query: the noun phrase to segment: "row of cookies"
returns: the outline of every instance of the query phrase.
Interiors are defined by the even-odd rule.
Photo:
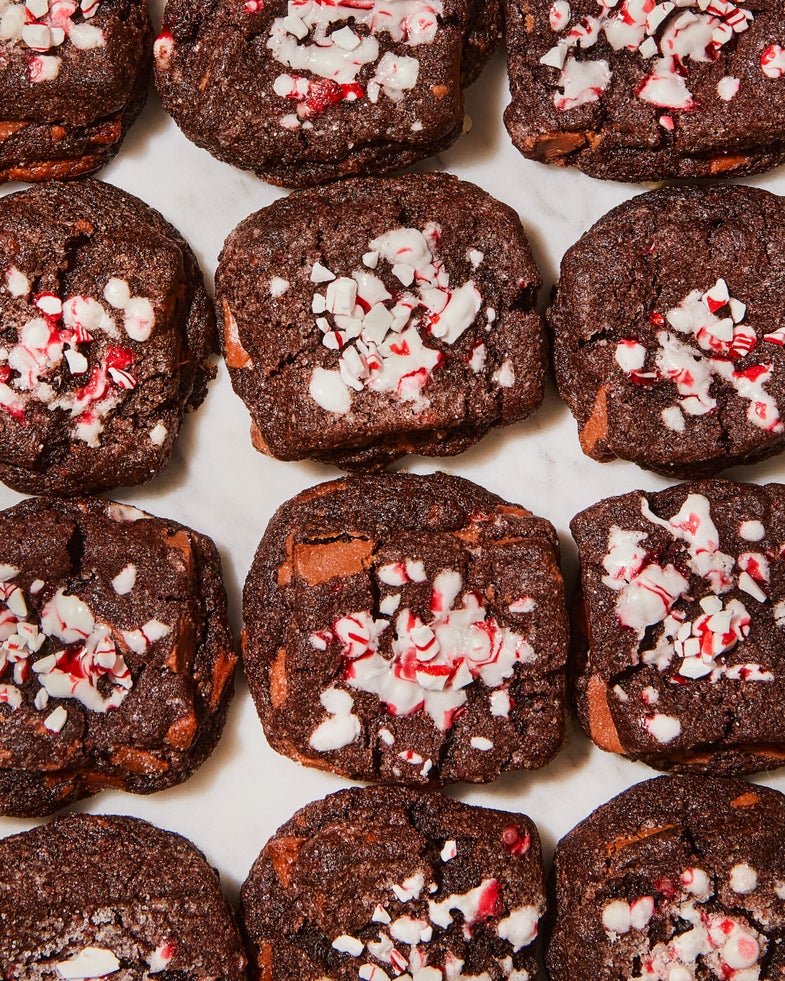
[[[242,886],[238,928],[214,870],[188,840],[133,818],[72,815],[0,841],[0,971],[8,981],[194,979],[274,981],[469,981],[531,981],[538,974],[540,923],[546,932],[546,962],[551,981],[628,979],[632,981],[774,980],[785,965],[785,856],[785,797],[777,791],[718,777],[663,777],[634,786],[591,814],[558,843],[547,899],[538,829],[524,815],[470,806],[444,797],[390,787],[343,790],[300,809],[266,844]]]
[[[246,677],[270,746],[299,762],[357,779],[433,787],[459,781],[490,782],[503,771],[542,768],[562,747],[568,699],[591,738],[601,747],[663,769],[740,775],[779,767],[783,763],[782,680],[785,669],[785,487],[746,485],[717,480],[678,485],[652,495],[635,492],[592,505],[572,521],[581,560],[581,579],[574,610],[573,659],[567,671],[569,630],[556,534],[549,522],[460,478],[438,474],[357,476],[308,489],[279,509],[262,539],[245,585],[243,647]],[[225,722],[236,661],[217,551],[206,536],[125,505],[94,499],[37,498],[0,513],[3,545],[0,568],[0,814],[41,815],[109,787],[147,794],[183,782],[213,749]]]
[[[394,179],[360,178],[290,195],[242,221],[226,240],[216,275],[216,302],[226,360],[235,389],[249,408],[255,447],[282,460],[309,458],[351,469],[382,467],[405,454],[454,455],[474,444],[493,427],[517,422],[539,408],[545,385],[548,340],[536,304],[541,281],[517,214],[478,188],[445,174]],[[785,445],[780,406],[785,395],[785,323],[778,298],[785,285],[783,200],[760,189],[724,186],[662,190],[641,195],[611,212],[568,251],[548,316],[556,384],[576,418],[584,451],[599,460],[627,458],[673,477],[701,476],[773,455]],[[5,333],[0,355],[0,478],[15,489],[35,493],[88,493],[155,477],[169,459],[185,410],[200,404],[214,370],[206,361],[217,345],[214,314],[192,251],[163,217],[117,188],[91,181],[74,184],[47,183],[0,200],[0,305]]]
[[[782,86],[785,73],[785,18],[774,2],[749,10],[730,0],[684,0],[677,4],[647,0],[540,0],[534,5],[519,0],[344,0],[243,0],[197,7],[183,0],[169,0],[155,48],[155,77],[165,107],[190,139],[223,160],[285,186],[309,186],[353,174],[385,173],[437,153],[456,141],[464,126],[463,87],[475,80],[505,32],[512,100],[504,117],[514,144],[526,155],[545,162],[573,163],[595,176],[632,180],[756,173],[777,166],[785,158]],[[95,170],[111,158],[145,102],[152,58],[152,33],[144,0],[5,0],[0,13],[0,95],[8,118],[0,130],[0,180],[75,177]]]

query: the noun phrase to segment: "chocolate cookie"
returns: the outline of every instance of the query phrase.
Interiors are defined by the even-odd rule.
[[[785,12],[778,0],[763,0],[751,10],[732,0],[621,0],[507,0],[506,38],[512,100],[503,117],[514,144],[525,156],[548,163],[572,164],[594,177],[638,181],[675,177],[737,176],[769,170],[785,161]]]
[[[774,484],[761,487],[716,480],[679,485],[649,496],[639,491],[603,501],[579,514],[571,524],[579,548],[582,590],[576,606],[576,698],[580,722],[597,745],[665,769],[722,774],[748,773],[785,764],[785,725],[782,708],[782,690],[785,677],[785,567],[782,560],[785,537],[785,486]]]
[[[222,160],[254,172],[272,183],[303,188],[352,174],[379,174],[400,168],[445,149],[457,139],[463,127],[463,86],[475,80],[500,38],[502,0],[267,0],[211,0],[196,6],[186,0],[168,0],[163,29],[155,44],[155,78],[164,105],[188,138]]]
[[[432,174],[398,179],[356,179],[319,190],[297,192],[248,217],[229,236],[220,257],[216,281],[217,301],[225,323],[224,349],[233,385],[252,413],[252,438],[257,448],[281,459],[314,458],[346,468],[385,464],[409,452],[450,456],[471,446],[492,427],[520,420],[541,404],[544,382],[544,338],[540,319],[534,307],[540,280],[517,214],[476,187],[448,175]]]
[[[240,920],[248,945],[252,978],[267,981],[315,981],[328,977],[338,981],[381,981],[396,977],[421,981],[485,978],[489,981],[528,981],[536,976],[537,964],[533,947],[545,905],[539,838],[534,824],[523,815],[469,806],[435,794],[424,795],[398,787],[343,790],[305,807],[279,829],[260,854],[242,888]]]
[[[180,235],[159,214],[136,198],[110,185],[92,181],[75,184],[47,184],[0,198],[0,315],[3,327],[0,351],[0,479],[15,489],[32,493],[76,494],[143,482],[155,476],[169,460],[185,411],[200,404],[215,369],[204,361],[217,347],[214,316],[195,257]]]
[[[567,630],[556,534],[551,524],[463,479],[437,474],[427,476],[396,474],[336,481],[305,491],[278,510],[259,547],[244,591],[244,663],[251,690],[271,746],[293,759],[355,778],[418,784],[494,780],[502,770],[541,767],[554,756],[564,736],[563,701]]]
[[[115,981],[187,981],[244,981],[246,961],[234,916],[221,890],[218,874],[189,840],[134,818],[74,814],[0,841],[0,975],[8,981],[59,981],[63,979],[111,979]]]
[[[218,553],[210,539],[172,521],[151,517],[133,507],[99,500],[28,499],[0,515],[0,813],[21,816],[42,815],[109,786],[145,794],[183,782],[212,751],[221,731],[232,692],[232,676],[235,663]]]
[[[152,32],[145,0],[19,0],[4,0],[0,7],[0,181],[35,181],[76,177],[99,169],[115,156],[125,135],[145,104],[152,65]]]
[[[554,866],[555,924],[545,956],[551,981],[705,981],[775,981],[785,975],[785,852],[781,846],[785,832],[785,798],[777,791],[725,778],[663,777],[639,784],[613,799],[572,830],[557,846]]]
[[[785,404],[785,202],[764,190],[736,186],[663,189],[634,198],[605,215],[566,253],[549,319],[553,330],[554,364],[559,391],[577,420],[583,451],[598,460],[627,459],[670,476],[689,477],[706,476],[733,465],[758,461],[783,449],[785,431],[779,408]]]

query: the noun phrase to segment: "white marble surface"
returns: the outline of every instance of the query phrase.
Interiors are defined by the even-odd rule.
[[[337,475],[337,471],[315,464],[282,463],[261,456],[251,447],[247,412],[232,391],[223,366],[204,405],[187,422],[169,468],[155,482],[137,489],[120,489],[111,496],[190,525],[212,536],[222,552],[234,626],[239,629],[241,588],[257,544],[275,508],[302,489]],[[233,899],[263,843],[293,811],[307,802],[348,785],[343,779],[304,768],[275,754],[266,743],[244,682],[240,679],[226,730],[215,754],[187,784],[149,797],[107,792],[77,806],[80,811],[133,814],[191,837],[218,868]],[[644,188],[599,182],[572,170],[551,168],[525,160],[511,145],[500,118],[509,96],[500,52],[466,98],[473,128],[449,151],[418,169],[442,169],[474,181],[516,209],[524,222],[546,285],[541,297],[544,306],[564,251],[606,211]],[[440,468],[469,478],[551,520],[561,535],[566,576],[574,577],[576,553],[567,528],[572,515],[600,498],[638,488],[658,489],[668,482],[627,463],[600,464],[582,456],[572,418],[551,389],[541,410],[531,420],[492,435],[464,455],[441,462],[412,458],[402,465],[422,473]],[[222,241],[239,220],[284,193],[217,160],[188,143],[152,96],[116,160],[100,176],[148,201],[177,226],[193,246],[211,283]],[[526,812],[537,822],[549,855],[556,841],[595,807],[633,783],[655,775],[649,768],[600,752],[574,729],[558,758],[542,771],[509,775],[489,787],[456,786],[448,793],[470,802]],[[785,480],[785,457],[732,475],[756,481]],[[752,182],[785,194],[785,168]],[[0,836],[24,829],[37,822],[0,819]],[[785,791],[785,771],[758,780]],[[19,496],[0,486],[0,506],[13,505]]]

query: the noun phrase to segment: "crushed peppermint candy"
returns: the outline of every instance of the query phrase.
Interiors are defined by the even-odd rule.
[[[13,682],[0,683],[0,702],[15,710],[23,704],[23,687],[36,681],[38,688],[29,701],[36,710],[48,713],[43,725],[55,734],[63,729],[68,717],[66,708],[60,705],[49,711],[50,698],[74,699],[90,711],[103,714],[120,706],[133,686],[133,679],[123,656],[116,644],[111,626],[96,620],[89,606],[78,596],[58,588],[37,612],[30,609],[22,589],[14,580],[20,571],[9,565],[0,565],[0,678],[11,672]],[[135,576],[134,567],[129,563],[114,580],[124,589]],[[45,585],[39,579],[30,590],[30,596],[36,596]],[[171,630],[168,626],[159,623],[161,637]],[[42,653],[42,649],[48,642],[50,653]]]
[[[411,55],[390,51],[380,52],[379,34],[387,34],[395,45],[414,49],[434,42],[443,12],[442,0],[297,0],[289,0],[286,15],[272,20],[266,46],[274,60],[289,70],[274,79],[272,87],[275,95],[293,105],[293,111],[287,111],[278,119],[283,128],[293,130],[307,126],[331,106],[343,102],[378,102],[381,95],[395,104],[401,102],[416,85],[419,77],[419,60]],[[254,12],[258,4],[246,3],[246,10]]]
[[[692,65],[713,63],[726,53],[736,37],[748,29],[754,18],[752,12],[730,0],[621,0],[598,0],[597,15],[574,15],[567,0],[558,0],[550,7],[548,19],[551,30],[558,35],[555,45],[542,55],[539,63],[560,73],[551,83],[554,87],[553,102],[558,111],[567,111],[599,100],[611,81],[613,74],[605,57],[590,57],[587,52],[601,41],[613,51],[636,52],[645,61],[647,73],[633,93],[638,99],[655,107],[688,112],[698,108],[688,85]],[[761,54],[761,69],[769,78],[780,78],[785,71],[785,53],[779,45],[772,45]],[[718,95],[725,101],[732,100],[739,90],[739,79],[723,78],[718,85]],[[669,130],[676,128],[672,115],[659,116],[660,125]]]
[[[442,733],[451,728],[457,713],[467,701],[466,687],[479,678],[489,689],[499,690],[513,674],[517,663],[532,663],[536,655],[525,637],[489,617],[484,598],[478,591],[463,591],[461,574],[445,568],[433,580],[431,599],[432,618],[426,622],[406,608],[397,613],[390,645],[392,657],[379,653],[381,636],[393,625],[389,619],[377,619],[368,611],[352,612],[338,619],[327,629],[311,634],[310,643],[316,650],[325,650],[330,643],[339,644],[344,661],[343,682],[353,688],[376,694],[393,715],[409,716],[424,710]],[[421,582],[419,563],[404,562],[380,567],[378,574],[381,582],[400,584],[403,576]],[[483,737],[475,737],[474,747],[485,751],[493,745]],[[498,701],[496,714],[503,715],[510,709],[508,698],[506,704]]]
[[[361,267],[348,276],[338,276],[319,262],[312,266],[310,281],[326,285],[324,293],[316,291],[311,302],[317,328],[322,332],[322,345],[338,354],[338,369],[314,368],[308,388],[312,399],[329,413],[346,414],[351,410],[352,392],[369,391],[390,395],[425,409],[429,403],[421,393],[434,373],[445,362],[445,353],[426,344],[430,337],[452,346],[473,323],[482,306],[482,297],[471,279],[452,289],[448,273],[438,255],[441,229],[432,221],[421,230],[409,227],[390,230],[370,242]],[[391,293],[374,271],[382,260],[388,264],[402,288]],[[498,387],[511,387],[516,382],[512,365],[506,361],[493,376]],[[475,372],[483,369],[486,357],[477,357],[476,348],[468,362]]]
[[[644,532],[624,530],[615,525],[610,530],[607,553],[602,562],[607,574],[602,581],[607,587],[619,593],[615,608],[616,614],[621,624],[636,631],[639,637],[643,637],[647,627],[662,621],[669,612],[678,598],[687,591],[689,584],[673,564],[669,563],[664,567],[653,560],[653,556],[640,544],[649,536]]]
[[[785,47],[777,44],[774,44],[767,47],[762,53],[760,57],[760,63],[761,69],[765,76],[772,79],[778,79],[785,75]]]
[[[79,50],[88,50],[105,46],[106,39],[102,29],[86,22],[98,12],[99,0],[81,0],[81,4],[73,0],[27,0],[21,3],[7,2],[0,6],[0,42],[23,45],[34,52],[28,63],[28,74],[33,83],[50,81],[58,77],[63,57],[47,53],[62,50],[67,40]]]
[[[602,925],[612,939],[639,930],[635,940],[636,961],[641,965],[629,981],[693,981],[699,965],[707,971],[705,975],[731,981],[753,981],[760,976],[760,967],[768,941],[740,914],[732,914],[703,907],[713,894],[706,873],[700,869],[686,869],[679,880],[685,892],[678,899],[675,885],[668,880],[667,901],[655,904],[654,896],[643,896],[630,902],[617,898],[605,904],[601,914]],[[649,927],[655,915],[657,919],[656,928]]]
[[[119,344],[120,333],[114,319],[99,301],[90,296],[72,295],[62,300],[50,292],[32,296],[29,279],[14,266],[6,270],[6,282],[13,295],[27,298],[31,310],[31,317],[17,328],[17,343],[0,349],[0,408],[20,422],[26,422],[28,405],[32,402],[42,402],[50,411],[63,410],[70,418],[74,436],[91,447],[99,447],[105,419],[138,384],[131,370],[134,360],[133,351]],[[154,313],[149,299],[132,296],[125,281],[110,277],[104,291],[104,298],[109,305],[123,310],[125,331],[133,340],[142,341],[148,338],[154,322]],[[99,333],[109,341],[100,360],[89,355],[98,348],[96,338]],[[60,382],[76,379],[79,384],[60,386]]]
[[[667,383],[675,385],[677,393],[676,403],[662,412],[663,422],[671,431],[684,432],[687,418],[700,416],[717,411],[718,403],[712,392],[714,384],[729,386],[738,397],[748,401],[746,419],[752,425],[777,434],[783,430],[778,406],[765,387],[772,376],[773,363],[763,360],[737,368],[737,363],[747,357],[755,349],[765,360],[765,352],[759,342],[782,345],[785,339],[782,328],[759,338],[756,330],[746,322],[746,304],[731,296],[725,279],[720,278],[707,291],[693,290],[675,307],[663,314],[655,312],[650,314],[651,324],[664,328],[656,332],[657,347],[646,366],[647,352],[643,344],[633,338],[624,338],[616,344],[615,360],[630,382],[642,388],[652,388]],[[686,336],[691,343],[685,343],[680,336]]]
[[[664,519],[652,511],[645,496],[641,501],[641,516],[686,545],[686,565],[707,584],[710,594],[688,597],[697,601],[701,611],[691,619],[675,603],[689,592],[690,584],[672,563],[663,569],[645,544],[648,533],[611,526],[603,566],[606,572],[602,584],[619,593],[615,611],[621,625],[632,628],[642,637],[647,627],[663,624],[653,646],[640,652],[640,662],[666,672],[679,659],[672,680],[682,682],[704,678],[713,683],[721,679],[766,682],[774,681],[773,673],[755,662],[730,662],[727,657],[748,638],[753,617],[744,602],[736,598],[726,600],[721,597],[736,587],[761,604],[770,601],[766,590],[771,576],[769,559],[764,553],[741,551],[734,557],[720,549],[719,533],[711,515],[711,506],[705,495],[689,494],[676,515]],[[646,718],[640,723],[661,742],[670,742],[678,733],[666,717]],[[739,537],[747,541],[759,540],[766,534],[760,521],[742,522]]]
[[[362,940],[343,934],[332,943],[334,948],[357,959],[371,957],[380,963],[364,962],[357,966],[358,977],[366,981],[390,981],[394,977],[410,981],[491,981],[487,971],[479,975],[463,975],[464,962],[448,948],[437,955],[441,966],[427,963],[432,956],[427,945],[433,940],[444,942],[442,931],[449,929],[457,912],[462,918],[461,929],[466,940],[470,940],[478,924],[486,924],[486,930],[493,931],[516,952],[531,944],[537,936],[541,909],[533,905],[525,905],[506,911],[503,900],[503,883],[494,878],[483,880],[480,884],[464,893],[449,894],[442,900],[428,899],[425,912],[399,915],[393,918],[381,902],[376,903],[370,916],[371,922],[381,924],[377,939]],[[495,959],[509,981],[529,981],[528,972],[513,969],[512,956]],[[417,884],[416,894],[393,885],[397,898],[404,903],[418,899],[425,882],[422,872],[408,878]],[[442,850],[442,861],[455,858],[455,842],[449,839]],[[440,890],[434,882],[427,889],[432,895]]]

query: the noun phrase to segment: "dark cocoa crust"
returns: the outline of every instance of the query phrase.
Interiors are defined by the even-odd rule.
[[[769,945],[760,981],[776,981],[785,965],[782,905],[773,888],[785,878],[785,855],[781,846],[785,821],[785,797],[769,788],[717,777],[666,776],[639,783],[596,810],[558,843],[548,893],[556,921],[547,943],[546,964],[551,981],[571,981],[582,976],[597,981],[615,981],[632,976],[632,960],[625,936],[613,941],[602,925],[602,910],[609,901],[650,895],[667,910],[669,900],[662,890],[676,885],[676,902],[685,895],[678,879],[685,869],[698,866],[708,874],[716,896],[699,907],[745,917],[757,931],[768,936]],[[740,896],[729,888],[729,872],[738,863],[747,863],[758,872],[759,887],[752,895]],[[648,930],[653,944],[672,936],[665,917],[656,910]],[[696,978],[714,978],[713,972],[700,973],[700,962]]]
[[[244,981],[246,958],[231,908],[222,893],[218,875],[203,855],[188,839],[135,818],[73,814],[0,841],[0,918],[4,927],[0,942],[0,974],[9,981],[52,981],[59,977],[55,965],[91,945],[113,951],[122,968],[110,976],[118,981],[135,981],[148,975],[150,955],[165,941],[170,941],[175,948],[166,968],[153,976],[161,981]]]
[[[141,519],[121,523],[107,516],[111,501],[29,499],[0,514],[0,539],[3,543],[2,561],[22,570],[15,579],[22,587],[29,608],[39,611],[60,587],[83,598],[98,622],[110,624],[113,640],[131,672],[134,683],[121,705],[103,714],[86,709],[76,698],[50,699],[46,711],[35,710],[32,703],[39,686],[33,677],[21,686],[24,704],[15,710],[0,705],[0,813],[15,816],[40,816],[109,787],[146,795],[182,782],[211,754],[221,733],[233,692],[234,653],[218,552],[211,539],[171,520],[142,515]],[[139,628],[152,618],[172,627],[171,633],[138,654],[130,650],[119,631]],[[127,595],[117,595],[110,581],[130,562],[136,566],[136,583]],[[68,720],[59,734],[43,729],[42,720],[59,704],[67,710]],[[52,636],[31,661],[62,649],[66,645]],[[38,578],[46,583],[36,596],[30,594],[29,585]],[[3,684],[13,681],[9,668],[2,677]],[[166,664],[174,657],[176,668]]]
[[[785,432],[771,432],[750,423],[745,414],[750,401],[737,396],[729,384],[715,379],[710,390],[719,407],[702,416],[685,415],[686,429],[680,434],[665,427],[660,411],[676,402],[676,384],[663,381],[651,389],[631,383],[614,359],[615,346],[622,338],[633,338],[651,350],[659,327],[649,321],[650,312],[664,313],[678,305],[693,290],[707,291],[718,278],[725,278],[730,294],[747,304],[746,322],[757,331],[758,343],[751,352],[734,363],[739,370],[761,362],[773,364],[772,378],[764,384],[781,411],[785,408],[785,349],[761,338],[785,323],[785,309],[780,299],[785,289],[785,206],[781,198],[761,189],[738,186],[665,188],[638,196],[607,213],[565,254],[548,321],[552,334],[554,371],[559,392],[577,420],[583,452],[603,462],[619,457],[674,478],[707,477],[733,465],[758,462],[783,450]]]
[[[275,457],[289,460],[309,457],[347,469],[381,467],[408,453],[441,456],[464,452],[491,428],[520,420],[538,408],[544,394],[545,338],[535,304],[541,281],[517,214],[475,186],[443,173],[388,179],[354,179],[317,190],[296,192],[244,220],[226,239],[216,276],[216,302],[219,321],[228,319],[227,308],[236,320],[242,353],[253,365],[241,368],[224,335],[223,343],[233,387],[246,404],[262,439],[254,445]],[[430,220],[441,225],[440,255],[454,285],[473,278],[484,302],[472,326],[452,345],[428,336],[428,346],[444,352],[447,361],[436,370],[422,392],[431,404],[426,410],[386,393],[354,392],[351,412],[344,417],[324,410],[309,396],[308,384],[314,366],[338,369],[336,353],[325,348],[310,305],[317,285],[309,281],[311,266],[317,260],[340,276],[360,267],[370,239],[397,227],[423,227]],[[490,377],[507,358],[513,363],[516,384],[502,389]],[[487,347],[486,368],[477,374],[467,365],[475,342],[481,340]],[[401,284],[381,262],[375,272],[395,296],[402,291]],[[269,294],[268,279],[278,274],[291,286],[277,299]],[[473,269],[466,252],[473,248],[485,253],[479,268]],[[486,330],[485,306],[497,311],[492,330]]]
[[[698,108],[692,111],[668,110],[642,101],[634,94],[652,68],[655,59],[646,60],[636,51],[614,51],[603,36],[581,56],[607,61],[612,73],[611,83],[597,101],[561,112],[552,103],[559,71],[540,64],[539,60],[562,36],[549,28],[549,1],[507,0],[505,33],[511,99],[503,118],[513,144],[527,157],[544,163],[573,166],[596,178],[641,182],[670,178],[738,177],[767,171],[785,162],[785,105],[780,80],[767,78],[760,68],[760,53],[770,44],[781,43],[785,24],[779,0],[762,0],[751,8],[754,18],[747,30],[734,38],[716,61],[702,64],[689,59],[687,82]],[[725,103],[716,92],[717,82],[727,74],[740,79],[743,87],[734,99]],[[598,9],[593,0],[571,2],[572,24],[585,15],[597,15]],[[673,131],[666,130],[658,121],[663,114],[670,114],[676,123]]]
[[[567,643],[567,628],[555,530],[549,523],[463,479],[438,473],[428,476],[393,474],[350,478],[323,484],[302,493],[277,510],[259,546],[244,588],[244,663],[249,686],[271,747],[303,764],[337,772],[350,778],[436,786],[457,781],[488,782],[505,770],[540,768],[555,755],[564,737],[564,667]],[[342,642],[334,640],[324,652],[314,649],[308,637],[354,611],[370,610],[377,619],[380,587],[372,569],[408,558],[424,560],[427,581],[403,586],[401,605],[429,622],[433,577],[446,567],[461,572],[464,590],[483,592],[489,617],[523,635],[535,650],[536,662],[518,663],[507,687],[513,703],[509,718],[491,716],[488,701],[490,690],[480,678],[467,687],[468,701],[450,729],[442,733],[423,710],[408,716],[393,716],[376,694],[358,690],[343,680]],[[319,695],[332,686],[350,692],[361,727],[359,739],[341,749],[321,752],[309,746],[310,735],[327,716]],[[538,605],[532,614],[510,614],[507,606],[522,594],[530,595]],[[432,764],[429,771],[402,761],[398,754],[410,749]],[[390,658],[395,614],[379,645],[380,653]],[[494,748],[481,753],[469,743],[474,735],[491,739]],[[395,737],[389,746],[378,733],[385,726]],[[383,586],[387,595],[398,589]]]
[[[358,174],[379,174],[398,170],[450,147],[463,129],[463,88],[476,79],[502,37],[502,0],[447,0],[435,42],[413,46],[393,42],[388,34],[378,34],[380,52],[389,51],[419,60],[418,85],[398,104],[381,95],[375,106],[365,97],[328,106],[312,118],[313,128],[293,131],[282,128],[279,117],[294,111],[293,103],[274,94],[273,80],[289,69],[273,58],[266,45],[272,20],[286,15],[287,0],[267,2],[255,13],[245,11],[243,0],[212,0],[197,6],[182,0],[168,0],[162,29],[174,39],[174,51],[167,66],[160,58],[155,65],[155,79],[164,107],[189,139],[223,161],[251,171],[271,183],[289,187],[307,187]],[[357,80],[364,86],[373,75],[375,63],[361,70]],[[410,128],[415,121],[423,124],[420,130]]]
[[[145,0],[102,0],[96,14],[87,23],[104,30],[106,45],[88,50],[79,50],[69,41],[48,53],[64,58],[56,80],[31,83],[27,64],[35,53],[21,42],[0,42],[0,182],[77,178],[103,167],[116,155],[126,134],[146,102],[152,67],[152,30]]]
[[[52,410],[40,402],[30,402],[24,423],[0,407],[0,480],[24,493],[81,494],[145,482],[156,476],[168,463],[185,412],[200,405],[216,369],[206,360],[218,350],[214,313],[195,255],[181,236],[159,213],[134,196],[105,183],[90,180],[74,184],[50,182],[0,198],[0,285],[5,286],[4,271],[13,264],[29,275],[35,293],[49,290],[64,299],[73,292],[94,296],[109,310],[102,293],[109,277],[127,278],[133,294],[150,298],[157,317],[150,339],[140,344],[123,334],[119,342],[98,330],[87,352],[91,371],[107,347],[120,343],[135,355],[131,370],[138,384],[105,419],[99,447],[94,448],[72,435],[68,410]],[[32,304],[1,289],[0,311],[8,328],[4,343],[16,343],[18,325],[39,314]],[[63,392],[84,384],[84,377],[72,377],[63,361],[55,373],[55,382]],[[162,445],[155,445],[147,435],[160,421],[168,430]],[[121,325],[123,316],[112,310]]]
[[[571,523],[581,562],[581,581],[573,610],[571,670],[574,706],[583,729],[597,744],[662,770],[732,776],[774,769],[785,764],[785,727],[781,703],[782,679],[785,674],[785,636],[774,620],[773,606],[785,597],[785,568],[779,555],[785,536],[785,486],[777,484],[761,486],[714,480],[680,484],[655,494],[638,491],[605,500],[579,513]],[[737,598],[753,617],[749,636],[724,658],[730,663],[758,663],[774,674],[774,682],[693,679],[682,685],[670,682],[674,667],[661,674],[654,665],[634,664],[638,651],[652,648],[662,626],[654,625],[638,645],[634,631],[621,626],[614,610],[618,594],[602,584],[609,531],[614,524],[625,530],[645,530],[649,537],[642,543],[663,567],[671,562],[690,583],[692,600],[678,600],[673,609],[685,610],[689,621],[703,612],[697,602],[711,593],[708,585],[687,566],[684,542],[675,543],[667,531],[641,517],[641,501],[645,497],[654,513],[664,518],[674,517],[689,493],[702,494],[711,502],[711,515],[720,535],[720,550],[735,556],[747,550],[771,555],[771,582],[765,588],[770,600],[763,605],[736,587],[721,595],[722,601]],[[644,708],[637,694],[651,684],[660,694],[656,709],[680,719],[683,733],[671,743],[661,746],[638,725]],[[760,542],[744,542],[736,533],[742,520],[760,520],[767,533]],[[621,683],[630,698],[627,704],[610,695],[614,685]]]
[[[497,937],[495,925],[514,908],[529,905],[545,908],[540,841],[535,825],[524,815],[465,805],[437,794],[422,794],[398,786],[343,790],[303,807],[275,833],[256,860],[241,890],[239,919],[249,954],[251,978],[257,981],[313,981],[325,975],[340,981],[356,979],[359,964],[373,961],[366,948],[363,962],[332,949],[332,940],[343,934],[375,942],[385,925],[371,920],[376,902],[384,904],[392,918],[403,916],[428,919],[428,899],[440,901],[452,894],[462,894],[493,877],[501,884],[499,911],[488,922],[475,924],[471,941],[464,940],[461,913],[453,912],[454,923],[445,930],[434,928],[434,939],[428,945],[428,964],[441,966],[447,949],[466,962],[463,969],[468,976],[488,972],[493,981],[506,977],[495,959],[512,956],[515,968],[537,973],[534,943],[513,954],[511,945]],[[396,900],[390,888],[420,870],[426,875],[421,898],[403,903]],[[531,843],[522,855],[504,847],[503,833],[513,827],[522,839],[528,834]],[[456,840],[457,857],[443,863],[439,854],[446,840]],[[436,893],[427,892],[430,882],[438,886]]]

